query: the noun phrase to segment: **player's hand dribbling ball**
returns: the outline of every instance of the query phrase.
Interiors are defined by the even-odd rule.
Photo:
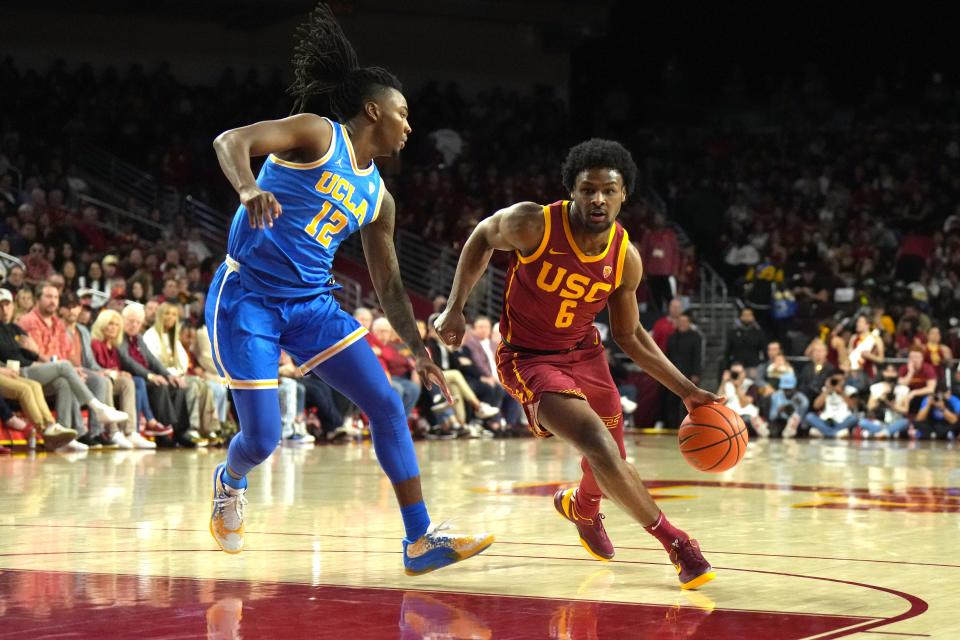
[[[745,454],[748,442],[748,432],[745,423],[736,412],[721,404],[710,403],[695,408],[683,421],[679,430],[679,440],[680,450],[687,462],[696,469],[706,472],[717,473],[731,469],[739,463]]]

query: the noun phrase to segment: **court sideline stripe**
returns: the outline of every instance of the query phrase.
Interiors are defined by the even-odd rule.
[[[722,551],[711,549],[702,549],[706,553],[720,555],[737,555],[776,558],[793,559],[825,560],[843,562],[873,563],[960,569],[960,565],[907,561],[818,556]],[[321,538],[343,538],[377,540],[396,540],[396,537],[380,536],[361,536],[341,534],[320,534],[292,532],[246,531],[251,535],[264,535]],[[20,524],[0,524],[0,527],[71,528],[86,529],[99,529],[140,531],[141,527],[123,526],[89,525]],[[562,543],[514,541],[496,539],[495,544],[552,547],[562,547],[581,548],[580,544]],[[175,528],[160,528],[152,527],[151,531],[208,533],[207,529]],[[661,551],[663,547],[640,547],[618,546],[619,550],[648,551]]]

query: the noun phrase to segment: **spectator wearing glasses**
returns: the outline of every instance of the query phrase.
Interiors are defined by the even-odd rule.
[[[31,244],[28,254],[22,258],[26,268],[24,281],[31,286],[35,286],[47,280],[48,277],[54,273],[54,269],[51,263],[47,260],[46,255],[47,251],[45,246],[39,242]]]

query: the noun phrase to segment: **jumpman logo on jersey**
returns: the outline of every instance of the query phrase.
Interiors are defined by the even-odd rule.
[[[343,159],[338,157],[335,163],[338,167],[342,168],[342,163]]]

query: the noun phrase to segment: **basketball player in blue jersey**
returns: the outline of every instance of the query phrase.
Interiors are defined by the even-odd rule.
[[[242,431],[230,443],[226,463],[218,466],[213,476],[213,509],[209,528],[220,548],[229,553],[239,553],[244,547],[244,511],[247,474],[271,454],[281,437],[278,389],[278,364],[281,348],[293,358],[303,374],[314,373],[348,397],[367,414],[377,458],[394,486],[406,532],[403,542],[405,572],[411,575],[426,573],[480,553],[494,541],[492,535],[455,535],[441,527],[432,527],[421,491],[420,473],[403,407],[368,343],[362,338],[367,331],[337,305],[331,292],[336,286],[330,270],[336,249],[349,235],[359,230],[371,279],[390,322],[416,355],[416,369],[425,382],[438,385],[449,398],[441,370],[433,364],[418,333],[410,302],[401,281],[394,245],[395,203],[381,179],[373,158],[398,154],[410,133],[408,107],[397,78],[381,67],[358,67],[355,52],[327,6],[321,3],[298,32],[301,38],[294,55],[296,115],[280,120],[260,122],[222,133],[213,144],[223,171],[242,201],[230,229],[227,258],[212,280],[205,312],[217,368],[231,388]],[[304,111],[309,98],[327,94],[336,122]],[[255,180],[249,158],[267,155],[267,159]]]

